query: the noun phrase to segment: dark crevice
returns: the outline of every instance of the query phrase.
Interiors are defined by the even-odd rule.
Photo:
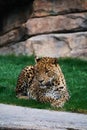
[[[32,14],[33,8],[33,1],[35,0],[28,1],[30,0],[21,0],[21,3],[20,0],[1,0],[0,3],[0,35],[4,35],[2,34],[5,33],[11,30],[12,29],[13,29],[11,26],[9,27],[6,31],[6,28],[3,28],[7,26],[5,25],[8,25],[8,21],[9,17],[13,17],[13,19],[12,23],[9,24],[15,24],[15,20],[14,16],[15,17],[17,18],[17,14],[19,16],[18,19],[19,21],[19,26],[23,23],[27,21],[27,18],[28,20],[31,14]],[[17,28],[18,26],[18,25],[16,26]],[[11,29],[9,29],[10,27],[11,27]]]
[[[28,38],[35,37],[33,36],[37,36],[40,35],[38,36],[43,35],[56,34],[68,34],[72,33],[73,34],[74,33],[87,32],[87,29],[82,30],[84,29],[76,29],[74,30],[65,30],[59,31],[47,32],[35,34],[29,36],[28,34],[27,36]]]
[[[2,36],[12,31],[12,30],[16,30],[21,28],[21,26],[20,26],[13,28],[7,31],[1,32],[0,31],[0,36]]]
[[[38,130],[40,129],[36,129],[28,128],[29,129],[25,128],[18,128],[14,127],[16,128],[12,127],[14,128],[8,127],[0,127],[0,130]]]
[[[78,130],[80,129],[68,128],[66,129],[69,130]]]
[[[29,6],[34,3],[32,2],[35,0],[28,1],[30,0],[21,0],[21,3],[20,0],[0,0],[0,13],[2,10],[2,13],[0,14],[4,15],[13,11],[14,10],[19,10],[24,8],[24,4],[25,6]],[[6,12],[5,13],[5,11],[6,11]]]

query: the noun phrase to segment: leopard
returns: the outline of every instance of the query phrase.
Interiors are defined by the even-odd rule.
[[[41,57],[39,58],[35,58],[36,64],[32,66],[27,66],[23,69],[18,77],[18,79],[16,87],[16,96],[19,98],[29,99],[33,99],[38,101],[40,102],[49,103],[54,107],[63,107],[66,101],[68,101],[70,97],[67,87],[64,75],[60,66],[58,63],[58,59],[57,58],[49,57]]]

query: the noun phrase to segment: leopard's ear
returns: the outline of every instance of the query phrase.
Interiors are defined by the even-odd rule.
[[[40,57],[35,56],[35,63],[37,63],[43,58]]]
[[[54,64],[57,64],[58,63],[58,59],[56,58],[54,58]]]

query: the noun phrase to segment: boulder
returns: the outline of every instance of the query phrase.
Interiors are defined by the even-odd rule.
[[[55,16],[51,16],[39,18],[33,18],[28,20],[25,24],[26,28],[27,28],[28,32],[27,32],[29,36],[41,34],[54,33],[64,32],[68,33],[66,32],[71,32],[80,31],[87,30],[87,13],[77,13],[73,14],[61,15]]]
[[[35,55],[39,57],[42,56],[56,57],[59,56],[57,57],[62,56],[64,55],[64,54],[69,52],[70,51],[67,44],[62,40],[59,40],[59,44],[58,42],[53,36],[49,35],[50,36],[46,35],[41,35],[43,36],[38,36],[31,38],[28,40],[27,39],[27,44],[31,44],[31,46],[33,50],[32,51]],[[63,53],[60,52],[64,51],[63,52]]]
[[[32,37],[27,40],[23,42],[19,42],[15,44],[10,44],[7,46],[0,48],[0,54],[4,54],[2,55],[8,54],[12,54],[21,55],[19,54],[26,55],[30,55],[34,54],[39,57],[43,56],[56,57],[87,57],[87,32],[78,32],[80,33],[75,33],[59,34],[52,34],[37,36]]]
[[[80,33],[76,33],[62,34],[52,34],[37,36],[33,37],[28,40],[27,41],[27,46],[29,43],[29,45],[31,44],[32,49],[31,47],[33,53],[37,56],[39,57],[42,56],[59,57],[71,57],[69,56],[74,57],[87,57],[87,32],[83,33],[85,32],[78,32]]]
[[[35,0],[33,6],[34,9],[32,17],[41,17],[51,15],[65,14],[67,13],[76,12],[87,11],[87,0],[72,0],[74,1],[66,0],[68,1],[62,0]]]

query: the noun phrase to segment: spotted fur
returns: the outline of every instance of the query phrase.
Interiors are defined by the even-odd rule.
[[[43,58],[37,59],[36,58],[37,64],[36,62],[35,66],[28,66],[23,69],[19,76],[16,88],[16,93],[17,97],[22,98],[33,99],[37,100],[41,102],[50,102],[52,106],[58,107],[62,107],[67,100],[69,99],[69,94],[66,85],[65,79],[60,67],[58,63],[57,65],[57,60],[56,58],[44,57]]]

